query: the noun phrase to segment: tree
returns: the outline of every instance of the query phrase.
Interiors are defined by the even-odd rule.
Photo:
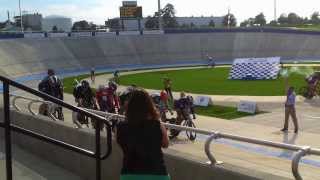
[[[151,17],[152,16],[148,16],[145,23],[145,27],[148,29],[158,29],[159,27],[159,18],[155,16]]]
[[[90,26],[88,22],[84,20],[80,21],[78,21],[73,24],[72,30],[80,31],[83,30],[90,30]]]
[[[162,21],[164,29],[165,28],[174,28],[178,27],[178,24],[176,20],[175,13],[176,13],[175,9],[173,5],[169,3],[169,4],[166,5],[161,11]]]
[[[235,16],[232,14],[228,14],[224,16],[223,19],[223,25],[227,27],[227,26],[231,27],[235,27],[237,23]]]
[[[109,20],[105,22],[106,27],[110,28],[111,32],[112,31],[120,29],[120,23],[119,19],[107,19]]]
[[[262,26],[266,25],[266,21],[265,16],[263,13],[261,13],[257,15],[254,20],[254,24],[260,24],[258,25]]]
[[[270,21],[269,25],[272,26],[277,26],[278,24],[278,22],[274,20]]]
[[[210,20],[209,24],[207,25],[210,27],[215,27],[215,24],[214,20]]]
[[[279,18],[278,19],[278,23],[282,24],[280,25],[288,24],[288,16],[285,14],[281,14]]]
[[[302,24],[303,23],[303,19],[300,17],[295,13],[289,13],[288,16],[288,24],[293,25]]]
[[[255,18],[250,18],[240,23],[240,27],[249,27],[254,26],[255,22]]]
[[[52,32],[58,32],[58,29],[56,25],[52,27]]]
[[[319,12],[314,12],[311,16],[311,23],[315,25],[320,24],[320,16]]]

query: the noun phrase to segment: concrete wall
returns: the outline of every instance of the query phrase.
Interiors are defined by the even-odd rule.
[[[267,179],[275,179],[282,180],[283,178],[268,174],[263,173],[253,170],[244,169],[226,164],[218,167],[211,167],[198,161],[187,159],[190,155],[185,155],[169,149],[165,154],[165,159],[168,170],[173,180],[193,180],[197,179],[206,180],[227,180],[231,179],[244,180]],[[86,179],[90,180],[94,179],[95,173],[95,164],[94,160],[63,149],[20,134],[14,133],[12,141],[23,149],[33,153],[38,156],[62,167],[67,170],[72,172]],[[88,130],[80,130],[69,127],[59,122],[55,122],[51,121],[45,117],[41,118],[25,114],[12,111],[11,116],[15,124],[19,126],[45,135],[83,148],[94,149],[94,133]],[[114,180],[119,179],[122,155],[120,149],[114,141],[112,154],[108,159],[103,161],[102,171],[103,179],[109,179]],[[0,127],[0,142],[3,137],[3,129]],[[0,121],[2,121],[3,113],[2,109],[0,109]],[[101,140],[105,142],[105,137]]]
[[[131,64],[141,64],[145,65],[162,64],[170,64],[195,61],[203,62],[206,58],[206,54],[212,56],[219,61],[227,61],[232,62],[233,59],[239,57],[255,57],[280,56],[285,59],[293,59],[308,58],[315,59],[320,57],[320,35],[260,32],[222,32],[220,33],[197,33],[133,36],[132,35],[100,37],[62,38],[0,40],[0,74],[12,76],[20,76],[32,73],[45,71],[48,68],[65,69],[89,68],[92,66],[105,66]]]

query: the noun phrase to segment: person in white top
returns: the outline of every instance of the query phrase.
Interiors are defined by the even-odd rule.
[[[290,87],[287,92],[287,98],[285,104],[285,119],[284,128],[280,130],[284,132],[288,131],[288,127],[289,117],[290,115],[294,124],[295,129],[294,132],[297,133],[298,133],[298,121],[297,119],[295,105],[296,95],[294,91],[294,87]]]

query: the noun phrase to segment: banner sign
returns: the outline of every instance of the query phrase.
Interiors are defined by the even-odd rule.
[[[116,34],[116,32],[95,32],[95,36],[101,36],[99,37],[104,36],[115,36]]]
[[[119,35],[140,35],[140,31],[121,31],[120,30]]]
[[[92,36],[92,32],[72,32],[71,35],[73,37],[91,37]]]
[[[240,103],[238,105],[238,112],[244,112],[254,114],[256,113],[257,107],[256,102],[246,101],[240,101]]]
[[[149,30],[151,31],[145,30],[147,31],[143,31],[143,34],[147,35],[151,34],[149,35],[156,34],[164,34],[164,31],[162,30]]]
[[[232,66],[229,76],[229,79],[234,79],[251,80],[272,79],[277,79],[280,68],[280,57],[268,57],[266,58],[243,58],[235,59]]]
[[[45,38],[45,34],[43,33],[25,33],[24,36],[24,38]]]
[[[199,106],[207,107],[208,106],[213,104],[213,102],[211,98],[212,97],[204,96],[197,96],[194,101],[194,105]]]
[[[48,37],[53,38],[66,37],[68,37],[68,33],[48,33]]]

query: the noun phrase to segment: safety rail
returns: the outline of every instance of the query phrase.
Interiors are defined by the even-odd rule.
[[[270,141],[251,138],[224,133],[196,128],[193,128],[165,123],[163,124],[170,129],[174,129],[184,131],[190,131],[204,135],[210,136],[206,140],[204,145],[204,149],[205,153],[209,160],[211,165],[218,165],[223,163],[221,161],[217,161],[211,152],[210,149],[212,141],[218,139],[228,139],[236,141],[248,143],[265,146],[293,151],[298,152],[294,156],[291,163],[292,173],[296,180],[303,180],[299,172],[299,163],[302,157],[309,155],[316,155],[320,156],[320,149],[312,148],[308,146],[302,146],[283,143],[275,142]],[[100,117],[104,117],[106,121],[123,121],[125,116],[89,109],[82,108],[83,110],[99,115]],[[35,99],[25,97],[25,99],[36,101],[42,101]],[[14,97],[20,98],[24,98],[23,96],[11,95]],[[41,102],[45,103],[48,101],[43,101]]]
[[[293,151],[298,152],[294,156],[291,163],[292,171],[293,175],[296,180],[303,180],[299,172],[299,163],[301,158],[307,155],[316,155],[320,156],[320,149],[312,148],[308,146],[302,146],[283,143],[275,142],[240,136],[220,132],[188,127],[176,125],[166,123],[162,123],[166,126],[166,128],[179,130],[184,131],[190,131],[201,134],[209,136],[205,142],[204,147],[205,153],[210,161],[210,165],[218,165],[224,163],[220,161],[217,161],[213,155],[210,150],[210,146],[213,140],[218,139],[228,139],[236,141],[248,143],[265,146]],[[121,115],[108,113],[95,110],[85,109],[104,117],[109,120],[123,121],[125,117]]]
[[[96,114],[74,106],[67,103],[63,101],[33,89],[9,79],[3,76],[0,76],[0,80],[3,84],[3,94],[4,116],[4,122],[0,122],[0,127],[4,128],[5,134],[5,147],[6,169],[6,180],[12,180],[12,152],[11,131],[26,135],[37,139],[63,148],[86,156],[95,159],[96,169],[96,180],[101,180],[101,160],[108,158],[111,153],[112,149],[112,128],[110,123],[102,117]],[[18,126],[11,123],[10,114],[10,86],[23,90],[38,97],[46,99],[47,102],[50,102],[71,110],[80,113],[84,114],[86,116],[96,120],[95,141],[95,150],[93,151],[81,148],[47,136],[32,131]],[[103,155],[101,151],[101,135],[100,128],[102,124],[106,124],[107,140],[107,144],[106,153]]]

